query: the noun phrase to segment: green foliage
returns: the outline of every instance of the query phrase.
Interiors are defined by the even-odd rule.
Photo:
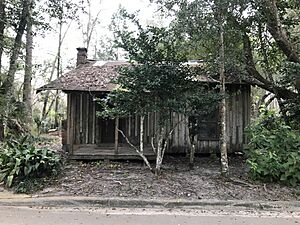
[[[295,185],[300,182],[300,132],[296,130],[292,130],[283,120],[272,112],[267,111],[263,111],[263,115],[249,127],[248,132],[250,138],[250,142],[246,152],[248,158],[247,161],[250,167],[250,173],[253,179],[259,179],[272,182],[280,182],[291,185]]]
[[[225,66],[225,73],[228,79],[249,81],[270,92],[271,92],[285,101],[280,105],[281,112],[287,119],[291,120],[299,126],[300,104],[300,97],[297,97],[296,88],[300,93],[299,62],[300,38],[299,33],[300,29],[299,16],[299,2],[296,0],[280,1],[260,0],[242,0],[238,1],[226,0],[183,0],[179,1],[175,0],[151,0],[158,3],[161,9],[168,15],[172,14],[173,18],[171,25],[173,31],[181,42],[183,47],[189,58],[200,59],[205,60],[205,67],[206,73],[217,79],[214,75],[218,75],[216,63],[219,59],[219,47],[218,40],[219,36],[218,11],[223,11],[224,21],[223,20],[224,36]],[[277,30],[278,26],[275,21],[277,14],[285,34],[279,40],[277,36],[272,30]],[[286,52],[282,44],[283,39],[289,45],[293,52]],[[248,49],[245,37],[249,36],[250,45]],[[268,2],[276,7],[272,9],[266,5]],[[298,60],[290,58],[292,54],[297,55]],[[253,60],[248,56],[253,55]],[[298,87],[294,84],[298,83]]]
[[[0,182],[4,181],[9,188],[15,180],[22,180],[29,177],[40,177],[58,172],[61,160],[59,155],[52,151],[48,149],[44,148],[37,148],[32,144],[28,142],[29,136],[25,136],[19,140],[10,139],[6,141],[0,153]]]
[[[286,62],[281,66],[281,68],[280,85],[285,88],[291,90],[295,89],[295,81],[299,80],[300,74],[300,63]],[[285,109],[285,114],[286,114],[289,121],[289,124],[294,127],[299,127],[300,123],[300,94],[296,97],[291,99],[287,99],[284,103]]]
[[[112,117],[121,116],[126,116],[133,114],[144,115],[151,112],[160,112],[160,124],[166,124],[168,122],[169,112],[175,112],[190,115],[200,111],[211,103],[213,98],[217,95],[216,92],[210,91],[208,86],[205,86],[198,81],[199,74],[203,72],[200,67],[191,67],[186,64],[186,57],[181,44],[173,30],[166,28],[161,28],[150,26],[142,27],[134,15],[128,14],[124,9],[119,12],[121,17],[125,21],[129,20],[137,29],[129,30],[125,23],[122,29],[118,29],[115,25],[116,45],[126,51],[131,62],[130,66],[124,67],[119,70],[120,76],[114,81],[118,84],[119,88],[108,95],[102,105],[105,109],[99,115],[103,117],[108,116]]]

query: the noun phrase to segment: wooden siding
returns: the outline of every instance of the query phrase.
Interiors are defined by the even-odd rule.
[[[228,152],[234,152],[243,150],[243,145],[248,141],[244,132],[244,130],[250,122],[250,109],[251,105],[250,94],[250,85],[230,85],[227,89],[228,96],[226,100],[226,124],[228,147]],[[217,117],[215,121],[209,121],[203,123],[211,123],[216,125],[216,136],[212,135],[208,137],[204,137],[199,135],[196,136],[196,153],[210,153],[219,151],[219,140],[218,142],[219,134],[219,118]],[[187,128],[183,128],[184,124],[175,129],[171,144],[169,152],[184,152],[189,146],[188,137],[188,133]],[[178,121],[183,120],[183,115],[173,114],[173,124],[176,124]]]
[[[94,100],[97,94],[88,92],[73,92],[68,93],[67,120],[67,144],[71,155],[75,154],[76,149],[81,146],[85,146],[84,150],[88,151],[86,146],[91,146],[88,154],[93,155],[96,149],[99,155],[99,149],[107,150],[106,144],[115,144],[111,154],[123,154],[122,151],[127,144],[124,138],[119,133],[116,138],[115,126],[122,130],[131,142],[138,145],[139,141],[140,118],[134,115],[127,118],[120,118],[117,125],[114,120],[108,120],[102,119],[96,116],[96,112],[101,110],[100,105]],[[246,85],[230,85],[228,89],[228,97],[226,103],[227,108],[226,117],[227,117],[228,151],[231,152],[240,151],[247,140],[244,131],[245,127],[249,124],[250,118],[250,86]],[[218,115],[214,119],[212,118],[202,123],[203,131],[196,138],[196,153],[210,153],[217,152],[219,143],[218,140]],[[177,123],[185,120],[184,116],[174,113],[170,113],[170,118],[174,125],[178,123],[175,129],[172,137],[169,143],[168,153],[184,153],[190,147],[187,125],[183,122]],[[150,113],[145,117],[144,132],[144,141],[146,146],[150,146],[151,139],[157,130],[159,114],[155,113]],[[131,153],[135,155],[134,149]]]

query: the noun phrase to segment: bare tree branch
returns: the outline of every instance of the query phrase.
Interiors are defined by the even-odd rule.
[[[129,145],[133,148],[136,152],[144,161],[146,165],[147,165],[151,172],[153,172],[153,170],[148,160],[143,153],[143,152],[140,151],[137,147],[132,144],[122,130],[118,129],[116,130],[121,133],[121,134]]]

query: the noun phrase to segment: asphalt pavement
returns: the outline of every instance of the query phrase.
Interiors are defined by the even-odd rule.
[[[0,225],[83,225],[168,225],[216,225],[220,224],[227,225],[295,225],[300,224],[300,216],[292,214],[268,213],[241,212],[235,213],[228,213],[212,211],[173,209],[157,209],[141,208],[137,209],[125,208],[62,208],[28,207],[8,207],[2,206],[0,209]]]
[[[24,195],[17,195],[10,192],[2,191],[0,194],[0,225],[75,225],[79,224],[90,225],[151,225],[181,225],[185,224],[192,225],[219,225],[217,224],[232,225],[300,225],[300,201],[234,201],[206,200],[192,201],[184,199],[148,199],[114,198],[88,197],[80,196],[76,197],[72,196],[52,196],[44,197]]]

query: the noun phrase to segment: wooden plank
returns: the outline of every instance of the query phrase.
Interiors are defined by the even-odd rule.
[[[90,119],[92,115],[92,112],[90,112],[90,95],[88,92],[85,97],[85,100],[86,104],[85,102],[86,107],[85,112],[85,133],[84,131],[85,139],[85,143],[88,144],[86,143],[91,143],[89,136],[90,136],[90,131],[89,133],[90,128],[89,123],[91,119]]]
[[[237,112],[236,101],[236,93],[234,93],[232,105],[232,145],[235,145],[236,143],[236,116]]]
[[[114,151],[115,149],[115,154],[118,154],[119,152],[118,146],[119,138],[119,131],[118,133],[119,125],[119,120],[118,116],[115,120],[115,144],[114,149],[115,147]]]
[[[92,136],[92,144],[96,144],[96,139],[95,141],[96,133],[96,124],[97,120],[96,115],[96,102],[94,101],[92,101],[92,111],[93,115],[92,120],[92,128],[91,132]]]
[[[72,94],[71,103],[72,101],[71,108],[71,112],[72,118],[71,116],[72,122],[72,133],[71,131],[72,139],[71,137],[72,143],[72,147],[75,144],[76,140],[76,136],[75,134],[76,130],[76,126],[75,122],[76,118],[76,94]]]
[[[172,147],[178,148],[178,129],[177,126],[174,130],[174,132],[172,140]],[[172,122],[173,126],[177,123],[178,119],[178,114],[173,112],[172,115]]]
[[[72,105],[73,103],[72,98],[72,94],[68,94],[68,143],[69,149],[68,149],[71,154],[73,150],[73,141],[74,143],[73,135],[74,137],[73,132],[74,134],[73,126],[74,128],[73,121],[74,123],[73,116],[73,112],[72,108],[73,109]]]
[[[73,145],[78,144],[76,139],[77,125],[76,127],[77,120],[76,118],[78,114],[77,109],[77,94],[74,93],[73,96],[73,102],[72,106],[73,110],[72,108],[73,114],[73,120],[74,130],[73,134],[74,138],[73,136],[74,143],[72,144],[75,144]]]
[[[83,95],[84,94],[80,93],[79,108],[80,109],[79,113],[80,117],[79,121],[80,133],[80,137],[83,131]]]
[[[183,132],[184,146],[185,151],[187,149],[189,145],[189,137],[187,136],[188,132],[187,131],[188,127],[187,125],[187,121],[186,121],[187,119],[185,115],[183,115],[183,120],[185,121],[182,121],[183,128]]]
[[[230,137],[230,115],[229,106],[230,98],[226,98],[226,110],[225,114],[227,115],[225,115],[226,121],[226,139],[227,143],[229,143]]]
[[[88,145],[78,145],[76,146],[76,150],[73,155],[70,156],[71,159],[88,159],[92,160],[99,159],[134,159],[141,160],[141,158],[130,146],[126,145],[123,147],[119,147],[120,151],[119,150],[119,154],[115,154],[114,149],[114,147],[99,147],[96,145],[86,144]],[[155,159],[155,155],[152,150],[150,146],[145,146],[144,153],[144,155],[146,155],[148,159],[154,160]]]
[[[82,92],[80,100],[81,112],[81,128],[80,139],[82,144],[86,144],[86,131],[87,127],[86,120],[87,115],[86,110],[86,106],[87,102],[85,101],[86,97],[86,95],[87,94],[83,93]]]
[[[131,122],[132,120],[130,115],[126,120],[126,123],[128,123],[128,136],[130,139],[131,135],[131,126],[132,126]]]
[[[150,143],[151,139],[150,129],[151,123],[150,118],[151,114],[149,112],[147,115],[147,143]]]
[[[242,150],[240,149],[242,145],[243,141],[243,119],[242,110],[243,100],[241,92],[239,95],[239,100],[238,104],[239,102],[238,111],[238,147],[237,151],[238,151]]]
[[[247,136],[245,132],[245,129],[248,125],[248,108],[250,108],[249,106],[250,104],[248,96],[249,92],[248,91],[248,87],[244,88],[246,89],[245,92],[245,103],[244,118],[244,126],[243,124],[244,130],[244,143],[245,145],[248,141],[247,140]]]
[[[136,138],[138,135],[138,117],[139,116],[135,115],[135,118],[134,129],[135,127],[134,132],[134,137]]]
[[[101,130],[100,125],[100,118],[98,117],[96,117],[95,122],[95,144],[99,144],[101,143],[101,139],[100,128]],[[97,106],[96,109],[97,111]]]
[[[70,136],[71,120],[71,98],[70,94],[67,94],[67,144],[70,148],[71,141]]]
[[[229,122],[228,126],[229,142],[229,148],[231,148],[232,144],[233,128],[232,129],[233,119],[233,108],[232,110],[233,100],[232,95],[230,95],[228,107],[228,114]]]
[[[87,123],[88,129],[87,128],[88,139],[87,139],[89,144],[94,144],[94,122],[95,118],[94,105],[93,96],[90,94],[88,94],[87,99],[88,103],[87,107],[88,109],[88,113],[87,117],[88,117]]]

